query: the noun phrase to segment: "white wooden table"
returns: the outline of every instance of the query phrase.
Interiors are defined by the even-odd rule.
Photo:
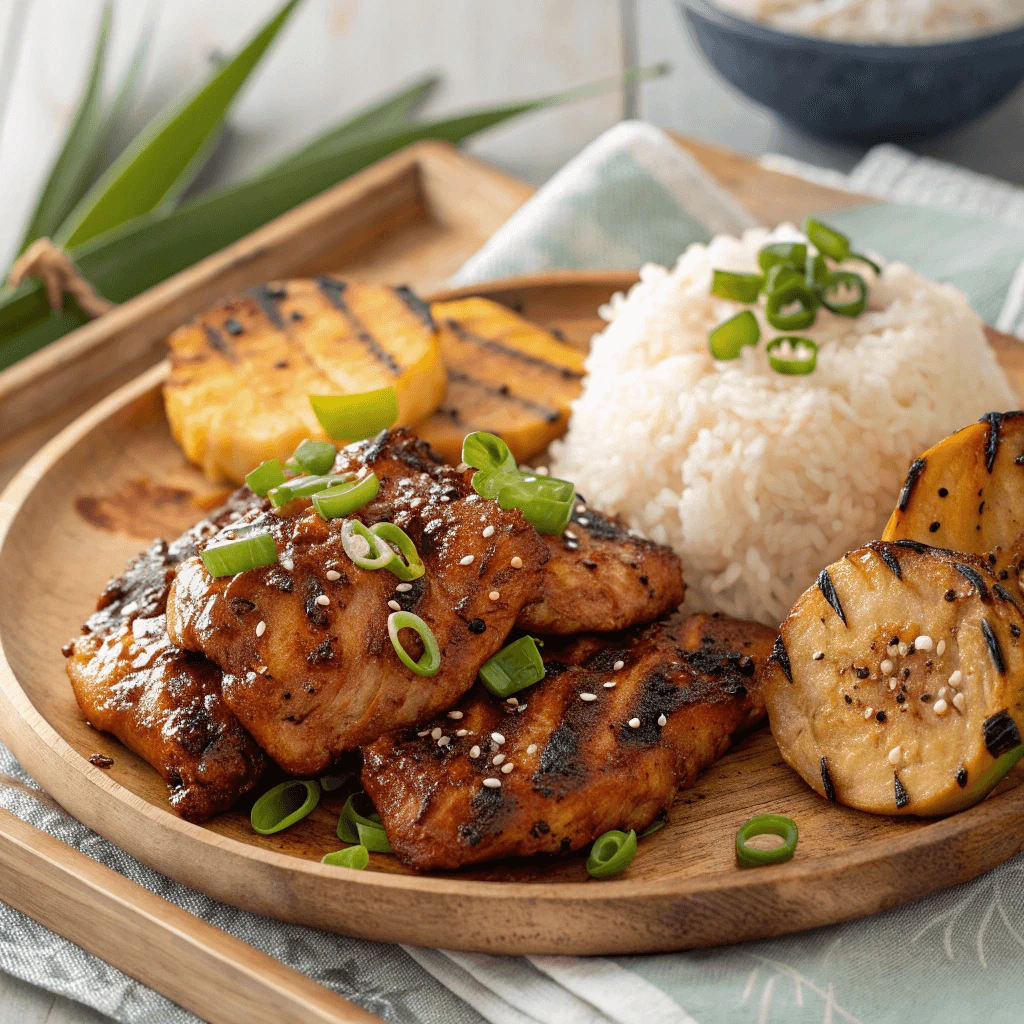
[[[684,32],[672,0],[327,0],[305,0],[232,113],[230,131],[206,180],[233,181],[396,86],[430,69],[443,72],[445,83],[426,110],[432,114],[536,95],[619,74],[624,66],[670,61],[671,75],[634,91],[612,93],[567,108],[548,111],[492,131],[471,145],[473,152],[538,185],[600,132],[624,116],[642,116],[666,127],[755,154],[771,151],[846,170],[862,155],[861,149],[822,143],[797,134],[714,78]],[[6,266],[39,184],[68,124],[89,58],[102,0],[0,0],[0,187],[5,215],[0,219],[0,262]],[[122,69],[144,23],[155,18],[156,28],[144,99],[124,131],[130,132],[204,73],[211,54],[232,51],[280,0],[119,0],[112,46],[112,72]],[[1022,93],[1018,93],[994,113],[954,135],[914,147],[920,151],[1024,184],[1024,166],[1017,157],[1024,132]],[[94,1024],[108,1018],[0,973],[0,1024]]]

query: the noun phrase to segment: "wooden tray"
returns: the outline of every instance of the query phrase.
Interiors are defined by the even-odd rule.
[[[318,859],[339,845],[334,832],[341,802],[328,796],[312,816],[280,835],[262,838],[252,831],[244,808],[201,827],[180,820],[167,807],[164,785],[155,772],[119,744],[87,727],[68,685],[59,646],[75,632],[107,579],[154,534],[173,534],[196,520],[216,497],[170,439],[158,389],[166,370],[161,364],[99,404],[40,451],[14,480],[0,504],[0,643],[0,735],[33,776],[72,814],[146,863],[218,899],[270,916],[368,938],[499,953],[613,954],[690,948],[760,938],[871,914],[975,876],[1021,849],[1024,790],[1007,782],[1000,793],[965,813],[936,822],[875,817],[825,803],[785,765],[766,730],[750,737],[678,797],[666,828],[643,841],[637,858],[623,877],[598,883],[587,879],[582,856],[503,863],[441,876],[415,876],[389,856],[373,855],[370,871],[359,873],[323,867]],[[495,298],[587,345],[599,303],[634,280],[633,274],[560,273],[461,291]],[[733,835],[744,819],[768,809],[794,817],[802,838],[794,861],[746,872],[734,866]],[[1024,385],[1019,343],[996,336],[995,343],[1018,387]],[[114,768],[102,772],[86,759],[95,752],[114,758]]]

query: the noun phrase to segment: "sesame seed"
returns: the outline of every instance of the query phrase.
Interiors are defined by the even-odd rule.
[[[450,502],[450,498],[446,495],[441,495],[439,499],[440,503],[448,503]]]
[[[496,528],[492,525],[488,525],[482,532],[482,537],[487,538],[493,536]]]
[[[456,467],[456,471],[460,473],[465,472],[469,468],[468,464],[464,462],[460,462]]]
[[[946,701],[942,699],[938,699],[935,703],[933,707],[935,713],[940,716],[944,715],[948,710],[948,705]]]
[[[898,684],[898,679],[892,678],[889,682],[889,690],[895,690]]]
[[[576,506],[576,512],[581,513],[586,512],[587,508],[586,504],[581,503]]]
[[[563,536],[569,539],[574,541],[578,539],[578,535],[570,530],[567,529],[563,531]]]
[[[935,649],[938,656],[942,656],[944,654],[946,647],[946,640],[939,640],[937,644]]]
[[[266,630],[266,625],[265,621],[261,620],[255,628],[255,633],[257,637],[262,637]]]
[[[921,635],[916,638],[914,642],[915,649],[925,651],[931,651],[934,645],[932,638],[926,635]]]
[[[622,660],[617,660],[613,665],[613,671],[619,671],[623,669],[626,663]]]
[[[825,655],[824,651],[819,650],[812,653],[812,659],[815,661],[819,661],[824,659]]]
[[[475,556],[471,554],[461,557],[459,564],[465,566],[472,564]]]
[[[909,651],[909,647],[906,643],[900,642],[898,645],[898,651],[900,655],[904,657],[908,655]]]
[[[576,521],[582,526],[589,526],[589,519],[584,518],[580,518]]]
[[[500,745],[505,743],[505,737],[501,734],[497,732],[492,732],[490,737],[493,742]]]
[[[495,778],[487,778],[483,780],[483,785],[488,788],[496,789],[501,787],[501,783],[499,779]]]
[[[611,689],[615,687],[616,683],[613,681],[607,681],[603,683],[603,688]]]
[[[639,718],[633,717],[635,718],[630,719],[628,723],[629,727],[635,729],[640,728],[641,722]]]
[[[513,556],[510,562],[511,567],[518,569],[523,567],[523,562],[520,556]]]
[[[518,706],[519,702],[517,698],[513,696],[506,699],[506,703],[514,706]]]
[[[866,720],[870,719],[873,715],[875,709],[868,707],[863,714],[864,719]]]
[[[284,569],[289,572],[294,570],[294,562],[291,558],[281,559],[281,564]]]
[[[470,758],[475,759],[479,758],[481,755],[481,749],[479,745],[474,745],[470,750],[469,754]]]
[[[443,747],[450,744],[450,737],[444,734],[437,742],[439,747]]]
[[[431,732],[431,737],[436,740],[440,738],[442,734],[442,729],[439,727],[435,727]]]
[[[456,731],[456,736],[460,738],[464,737],[469,734],[469,730],[463,728]]]
[[[425,730],[417,732],[417,736],[421,738],[429,735],[430,730]]]
[[[884,659],[880,665],[880,669],[883,674],[887,676],[891,675],[896,667],[891,659]]]
[[[498,601],[500,598],[500,592],[496,590],[490,592],[488,596],[491,601],[494,602]]]
[[[898,744],[890,750],[888,754],[888,759],[889,763],[894,765],[900,762],[902,753],[901,748]]]
[[[335,582],[339,580],[341,576],[340,572],[333,570],[328,570],[326,574],[327,581]]]
[[[464,716],[463,712],[458,710],[448,711],[447,717],[451,719],[457,720],[461,720]]]
[[[667,726],[667,718],[664,714],[660,714],[657,720],[657,724],[662,727]]]
[[[536,744],[531,744],[527,747],[526,752],[529,756],[530,755],[534,754],[538,748]]]
[[[394,611],[401,611],[401,605],[395,600],[390,600],[387,602],[387,606]]]
[[[949,677],[948,682],[953,686],[959,686],[962,681],[963,675],[961,670],[957,669]]]
[[[326,595],[320,594],[316,599],[316,604],[322,606],[328,606],[330,603],[330,598]]]
[[[412,583],[399,583],[396,587],[396,591],[400,593],[409,593],[412,589]]]
[[[510,762],[505,764],[501,768],[501,773],[507,774],[511,772],[514,768],[514,764]]]
[[[947,688],[943,686],[939,688],[937,695],[940,698],[944,698],[947,694]]]
[[[491,763],[496,766],[502,764],[506,757],[506,755],[502,753],[499,753],[494,756]]]
[[[584,701],[589,702],[593,701],[597,699],[597,695],[595,693],[587,692],[581,692],[579,695],[580,699]]]
[[[963,693],[958,693],[954,695],[952,702],[953,705],[958,711],[963,712],[966,701]]]
[[[545,466],[540,466],[535,468],[538,475],[545,476],[549,475],[549,469]]]
[[[567,549],[573,551],[578,550],[579,546],[577,542],[570,541],[566,541],[565,545]]]

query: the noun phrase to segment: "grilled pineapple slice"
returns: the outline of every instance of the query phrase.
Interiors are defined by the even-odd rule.
[[[449,461],[459,463],[464,435],[478,429],[499,435],[507,444],[518,462],[524,462],[541,452],[567,428],[570,402],[579,395],[583,373],[583,353],[499,304],[480,297],[432,304],[431,310],[440,330],[441,347],[448,374],[448,391],[442,407],[417,428],[418,433]]]
[[[272,283],[226,301],[175,332],[169,340],[172,371],[163,393],[172,433],[190,461],[200,466],[210,479],[240,483],[248,471],[267,458],[286,458],[304,438],[327,438],[310,406],[309,395],[358,393],[394,385],[397,393],[400,424],[414,424],[435,412],[444,397],[446,380],[438,334],[427,307],[408,289],[350,283],[324,277]]]
[[[871,543],[829,566],[794,605],[761,678],[773,735],[785,759],[819,795],[862,810],[887,814],[941,815],[959,810],[986,795],[986,776],[998,758],[1020,745],[1024,718],[1024,615],[981,557],[935,549],[911,540]]]

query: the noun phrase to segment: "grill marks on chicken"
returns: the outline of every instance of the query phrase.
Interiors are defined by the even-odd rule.
[[[194,528],[170,545],[160,539],[130,564],[124,575],[112,581],[98,600],[98,608],[83,627],[83,635],[67,645],[67,671],[78,703],[92,727],[111,733],[160,772],[168,786],[170,803],[184,819],[199,822],[229,808],[258,782],[266,765],[264,755],[225,703],[220,692],[220,670],[202,656],[176,648],[167,637],[164,611],[170,582],[180,561],[192,555],[203,536],[217,531],[209,521]],[[241,491],[217,517],[218,522],[229,521],[243,513],[252,498]]]
[[[618,521],[587,507],[582,501],[575,507],[564,535],[544,537],[550,556],[544,570],[542,600],[524,607],[517,624],[526,631],[564,635],[593,631],[616,631],[649,622],[678,607],[684,599],[685,587],[680,559],[669,548],[630,534]]]
[[[449,868],[502,857],[576,850],[611,828],[640,829],[669,807],[679,786],[691,786],[700,772],[724,754],[737,731],[755,725],[765,711],[754,674],[770,654],[775,634],[761,625],[704,615],[676,616],[637,633],[611,638],[583,637],[545,655],[547,678],[519,695],[519,707],[503,703],[479,686],[457,706],[455,718],[444,715],[418,729],[383,738],[364,750],[363,784],[381,816],[392,846],[402,860],[420,869]],[[450,741],[442,747],[431,733],[439,728]]]
[[[427,572],[403,592],[391,572],[362,570],[345,555],[341,542],[342,520],[323,521],[306,498],[296,500],[276,515],[264,504],[243,521],[273,535],[281,558],[277,565],[219,579],[210,578],[198,556],[183,563],[172,586],[167,610],[170,639],[184,648],[201,652],[222,667],[225,700],[269,755],[288,772],[317,774],[341,753],[452,706],[472,686],[481,664],[499,650],[524,604],[537,598],[547,547],[518,510],[507,511],[473,493],[468,475],[440,463],[426,444],[400,429],[342,449],[335,466],[336,472],[376,472],[381,484],[377,498],[354,514],[367,525],[386,520],[401,526],[415,543]],[[420,616],[432,630],[442,652],[439,674],[425,679],[405,668],[394,653],[386,628],[391,602]],[[407,631],[401,636],[414,659],[421,653]]]

